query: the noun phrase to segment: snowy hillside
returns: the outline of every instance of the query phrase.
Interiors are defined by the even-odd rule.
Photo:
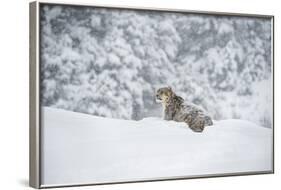
[[[159,118],[148,118],[138,121],[113,119],[94,116],[51,108],[43,107],[42,112],[42,130],[43,134],[42,143],[42,183],[50,185],[61,184],[94,183],[135,180],[151,178],[161,178],[172,177],[243,172],[266,171],[271,170],[272,152],[272,129],[261,127],[249,122],[240,120],[229,120],[217,121],[214,126],[207,127],[203,133],[194,133],[182,123],[178,123],[171,121],[164,121]]]

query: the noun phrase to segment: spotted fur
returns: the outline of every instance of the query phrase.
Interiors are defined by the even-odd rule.
[[[174,93],[170,87],[165,87],[157,90],[156,95],[156,99],[161,101],[163,108],[163,115],[165,120],[173,120],[179,122],[184,122],[195,132],[201,132],[203,131],[205,126],[208,126],[213,125],[213,122],[210,116],[209,116],[200,108],[195,105],[184,102],[184,99]]]

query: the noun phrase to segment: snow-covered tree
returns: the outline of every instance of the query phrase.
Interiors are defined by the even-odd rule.
[[[238,118],[250,120],[267,127],[271,127],[272,115],[271,54],[271,19],[228,16],[216,16],[181,13],[169,13],[154,11],[144,11],[63,6],[44,5],[41,17],[41,95],[42,105],[102,116],[127,119],[140,119],[146,116],[161,116],[161,106],[155,103],[154,92],[158,87],[170,85],[180,95],[189,101],[199,105],[208,110],[215,119]],[[267,91],[266,95],[260,91]]]

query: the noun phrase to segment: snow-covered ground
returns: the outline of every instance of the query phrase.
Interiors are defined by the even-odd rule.
[[[268,171],[272,169],[272,129],[261,127],[247,121],[237,120],[229,120],[217,121],[214,126],[207,127],[203,133],[194,133],[183,123],[177,123],[173,121],[164,121],[160,118],[146,118],[140,121],[122,120],[99,117],[57,109],[44,107],[42,111],[42,183],[46,185],[93,183],[98,183],[161,178],[190,176],[214,174],[221,174],[241,172]]]

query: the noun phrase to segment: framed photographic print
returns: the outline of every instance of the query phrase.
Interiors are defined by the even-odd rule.
[[[274,173],[274,18],[270,15],[258,15],[162,9],[57,3],[38,1],[30,3],[30,186],[38,188],[120,183],[225,176]]]

